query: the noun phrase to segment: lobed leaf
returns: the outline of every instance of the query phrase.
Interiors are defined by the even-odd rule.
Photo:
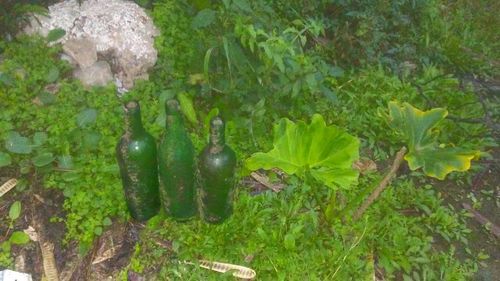
[[[389,109],[391,125],[401,133],[408,144],[409,151],[405,158],[408,162],[410,169],[414,170],[422,168],[426,175],[442,180],[450,173],[454,171],[465,171],[469,169],[471,160],[479,156],[479,151],[468,150],[452,147],[445,147],[438,144],[436,127],[439,122],[445,119],[448,113],[444,108],[437,108],[426,111],[422,111],[405,102],[402,106],[395,102],[389,102]]]
[[[315,114],[312,119],[311,123],[307,124],[301,121],[294,123],[286,118],[281,120],[274,128],[274,148],[270,151],[266,153],[259,152],[254,154],[246,161],[246,165],[249,170],[279,168],[288,174],[296,174],[304,177],[306,172],[310,172],[313,177],[331,188],[341,187],[342,188],[347,188],[357,180],[358,172],[352,168],[353,162],[359,158],[359,140],[334,126],[327,126],[321,115]]]

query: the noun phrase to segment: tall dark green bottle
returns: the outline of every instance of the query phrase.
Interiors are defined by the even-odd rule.
[[[161,188],[161,194],[165,210],[172,217],[177,220],[186,220],[195,215],[197,211],[195,199],[195,162],[194,164],[195,151],[192,143],[187,131],[186,131],[179,107],[179,103],[175,100],[168,100],[165,105],[166,107],[166,131],[162,141],[159,147],[159,169]]]
[[[232,207],[233,193],[235,182],[236,156],[233,150],[225,144],[225,126],[223,120],[217,116],[211,120],[209,143],[199,156],[198,164],[200,185],[200,193],[201,213],[204,219],[210,223],[221,223],[232,214]]]
[[[154,138],[146,132],[142,125],[140,109],[138,102],[132,101],[125,104],[125,132],[121,138],[116,148],[116,153],[128,208],[133,218],[140,221],[146,220],[157,214],[160,206],[156,143]]]

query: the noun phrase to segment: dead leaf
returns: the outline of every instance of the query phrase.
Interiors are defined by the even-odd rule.
[[[17,184],[17,179],[13,178],[11,179],[10,179],[6,182],[0,187],[0,197],[1,197],[16,186]]]
[[[30,226],[26,229],[22,231],[29,236],[30,240],[37,242],[39,240],[38,238],[38,234],[35,229],[31,226]]]
[[[377,166],[375,162],[370,159],[361,159],[356,161],[355,161],[352,166],[352,168],[357,170],[362,174],[364,175],[377,170]]]
[[[255,172],[251,172],[251,177],[263,185],[272,190],[275,192],[280,192],[285,186],[285,185],[280,183],[278,184],[271,183],[268,178],[268,177],[265,176]]]

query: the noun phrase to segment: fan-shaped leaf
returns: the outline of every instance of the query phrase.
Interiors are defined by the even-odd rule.
[[[435,128],[437,124],[447,116],[448,112],[442,108],[437,108],[426,111],[422,111],[405,102],[402,106],[395,102],[389,102],[389,109],[391,125],[401,133],[408,144],[409,151],[405,158],[408,162],[410,169],[414,170],[422,168],[426,175],[439,179],[445,179],[446,175],[454,171],[465,171],[469,169],[471,160],[479,156],[479,151],[474,151],[451,147],[440,146],[436,139],[437,136]]]
[[[249,170],[279,168],[289,174],[296,174],[303,177],[308,170],[313,177],[331,188],[339,187],[344,188],[348,187],[357,180],[358,172],[352,168],[353,162],[359,158],[359,140],[334,126],[327,126],[321,115],[315,114],[310,124],[301,121],[294,123],[287,119],[282,119],[274,128],[274,148],[270,151],[266,153],[259,152],[254,154],[246,161],[246,165]]]

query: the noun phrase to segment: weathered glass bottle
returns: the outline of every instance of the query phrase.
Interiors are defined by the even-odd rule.
[[[138,102],[132,101],[124,105],[125,115],[125,132],[121,138],[116,148],[116,153],[128,208],[133,218],[140,221],[146,220],[157,214],[160,206],[156,141],[150,134],[146,132],[142,125],[140,109]]]
[[[160,182],[161,186],[160,191],[164,207],[167,213],[176,220],[186,220],[195,215],[197,211],[195,199],[195,162],[194,164],[195,151],[192,143],[187,131],[186,131],[179,107],[179,103],[175,100],[168,100],[165,105],[166,107],[166,129],[165,134],[159,148],[159,166]]]
[[[211,120],[209,143],[199,156],[198,167],[199,172],[201,213],[204,220],[210,223],[221,223],[232,214],[232,200],[235,181],[236,156],[233,150],[225,144],[225,126],[223,120],[217,116]]]

